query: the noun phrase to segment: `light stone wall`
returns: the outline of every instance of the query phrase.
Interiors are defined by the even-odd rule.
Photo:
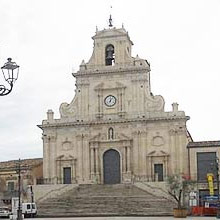
[[[103,169],[103,154],[110,149],[114,149],[120,154],[121,174],[121,182],[131,182],[137,179],[147,179],[151,180],[155,179],[154,172],[154,164],[163,164],[163,170],[164,176],[172,174],[188,172],[187,135],[186,121],[189,119],[184,112],[178,110],[178,104],[174,102],[172,111],[168,112],[164,111],[164,100],[162,96],[152,94],[150,86],[150,64],[144,59],[131,57],[131,48],[133,44],[124,28],[118,29],[113,28],[97,32],[94,38],[94,51],[88,63],[82,61],[79,71],[73,74],[76,79],[76,93],[74,98],[70,104],[66,103],[62,103],[60,107],[60,119],[54,119],[53,110],[48,110],[47,117],[39,127],[43,129],[44,177],[55,183],[63,180],[63,167],[71,167],[71,175],[74,181],[78,183],[103,183],[104,170]],[[105,66],[105,49],[108,44],[114,45],[115,51],[115,62],[113,66]],[[112,106],[107,106],[104,99],[109,95],[113,95],[116,99],[116,104]],[[108,137],[109,128],[113,128],[114,134],[113,138]]]

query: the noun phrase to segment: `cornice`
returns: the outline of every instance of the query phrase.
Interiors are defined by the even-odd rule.
[[[102,125],[119,124],[134,123],[138,122],[142,123],[151,122],[170,121],[184,120],[185,121],[189,120],[191,118],[188,116],[178,116],[180,117],[175,116],[172,116],[168,117],[164,117],[146,118],[136,118],[126,119],[122,119],[107,121],[102,120],[82,122],[61,122],[46,124],[41,125],[37,125],[38,127],[42,129],[47,128],[53,128],[70,127],[85,126]]]
[[[151,70],[147,67],[133,66],[131,66],[127,68],[122,67],[112,68],[106,69],[108,68],[102,68],[96,67],[98,68],[84,70],[76,72],[71,74],[75,77],[78,77],[91,76],[91,77],[95,75],[100,75],[117,74],[126,74],[135,73],[140,74],[138,73],[142,72],[140,73],[145,72],[145,73],[150,71]]]

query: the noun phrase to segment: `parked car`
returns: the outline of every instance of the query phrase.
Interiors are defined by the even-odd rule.
[[[11,214],[11,212],[9,208],[7,207],[0,207],[0,216],[1,218],[4,217],[10,218],[9,217]]]

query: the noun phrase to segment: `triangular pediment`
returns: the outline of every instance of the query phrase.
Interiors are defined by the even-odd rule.
[[[164,151],[160,150],[161,151],[154,151],[156,150],[149,152],[147,155],[147,156],[152,157],[160,157],[165,156],[165,157],[170,155]]]
[[[74,160],[74,157],[71,155],[61,155],[57,157],[56,160]]]

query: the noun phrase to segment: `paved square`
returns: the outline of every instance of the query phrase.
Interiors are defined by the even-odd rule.
[[[171,216],[169,217],[81,217],[59,218],[34,218],[29,220],[38,220],[36,219],[43,220],[61,220],[65,219],[72,220],[169,220],[178,219]],[[217,218],[215,217],[203,217],[201,216],[197,217],[193,217],[189,216],[185,219],[190,220],[213,220]]]

